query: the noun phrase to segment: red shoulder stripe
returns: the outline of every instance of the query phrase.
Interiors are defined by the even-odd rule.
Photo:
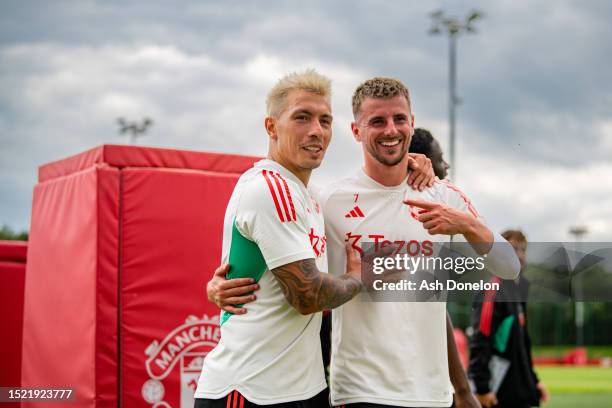
[[[445,180],[446,181],[440,181],[440,182],[445,184],[452,190],[460,194],[460,196],[467,205],[470,212],[473,215],[477,218],[479,218],[479,214],[478,213],[472,204],[470,199],[463,193],[463,191],[453,184]]]
[[[278,178],[279,177],[283,184],[285,191],[286,194],[288,198],[289,204],[291,209],[291,213],[293,221],[297,220],[295,209],[290,191],[288,187],[288,185],[286,181],[281,175],[277,173]]]
[[[277,194],[274,188],[270,179],[270,172],[266,170],[262,170],[262,174],[266,181],[273,199],[277,212],[278,215],[281,222],[284,222],[285,220],[278,201]]]
[[[279,174],[274,172],[270,172],[271,175],[275,183],[282,205],[283,210],[284,208],[284,214],[286,215],[286,219],[287,221],[291,221],[292,220],[288,207],[286,198],[279,180]]]

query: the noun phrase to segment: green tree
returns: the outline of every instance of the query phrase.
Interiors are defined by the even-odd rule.
[[[0,230],[0,240],[18,240],[27,241],[28,239],[28,235],[29,235],[27,231],[15,232],[8,226],[4,224]]]

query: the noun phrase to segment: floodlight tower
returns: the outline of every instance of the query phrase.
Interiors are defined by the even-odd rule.
[[[457,169],[455,139],[456,138],[455,111],[455,106],[461,102],[456,93],[456,54],[457,38],[462,32],[474,34],[478,31],[474,26],[475,21],[485,16],[482,12],[475,10],[469,13],[463,21],[453,17],[446,17],[441,9],[430,13],[432,21],[432,26],[428,32],[433,35],[438,35],[445,29],[449,37],[449,152],[452,177],[455,182],[457,178]]]
[[[584,346],[584,317],[585,313],[584,308],[584,302],[581,300],[583,296],[583,291],[581,278],[577,278],[574,286],[575,290],[575,295],[577,299],[574,301],[575,313],[576,341],[576,346],[580,347]],[[569,232],[574,238],[577,257],[580,256],[583,237],[588,233],[588,228],[585,226],[574,226],[569,228]],[[581,260],[575,259],[576,264]]]
[[[153,124],[153,120],[149,118],[144,118],[143,122],[140,125],[136,122],[130,122],[126,121],[122,116],[116,120],[119,126],[119,133],[122,135],[128,133],[130,138],[130,144],[136,144],[137,138],[144,135],[148,129]]]

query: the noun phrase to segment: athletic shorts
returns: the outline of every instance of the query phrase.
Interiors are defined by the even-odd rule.
[[[359,402],[357,403],[346,404],[335,406],[335,408],[411,408],[409,407],[397,407],[389,405],[385,405],[372,403]]]
[[[255,407],[278,408],[322,408],[329,407],[328,397],[329,393],[327,388],[317,395],[307,400],[301,401],[294,401],[283,403],[267,405],[258,405],[249,401],[237,391],[233,391],[225,397],[220,399],[206,399],[196,398],[194,408],[248,408]]]

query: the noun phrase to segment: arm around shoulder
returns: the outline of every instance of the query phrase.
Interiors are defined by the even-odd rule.
[[[347,248],[347,274],[337,277],[319,271],[313,258],[300,260],[275,268],[271,270],[279,283],[288,302],[300,313],[304,315],[313,313],[327,309],[331,309],[349,301],[360,291],[362,286],[359,276],[361,267],[358,253],[351,248]]]

